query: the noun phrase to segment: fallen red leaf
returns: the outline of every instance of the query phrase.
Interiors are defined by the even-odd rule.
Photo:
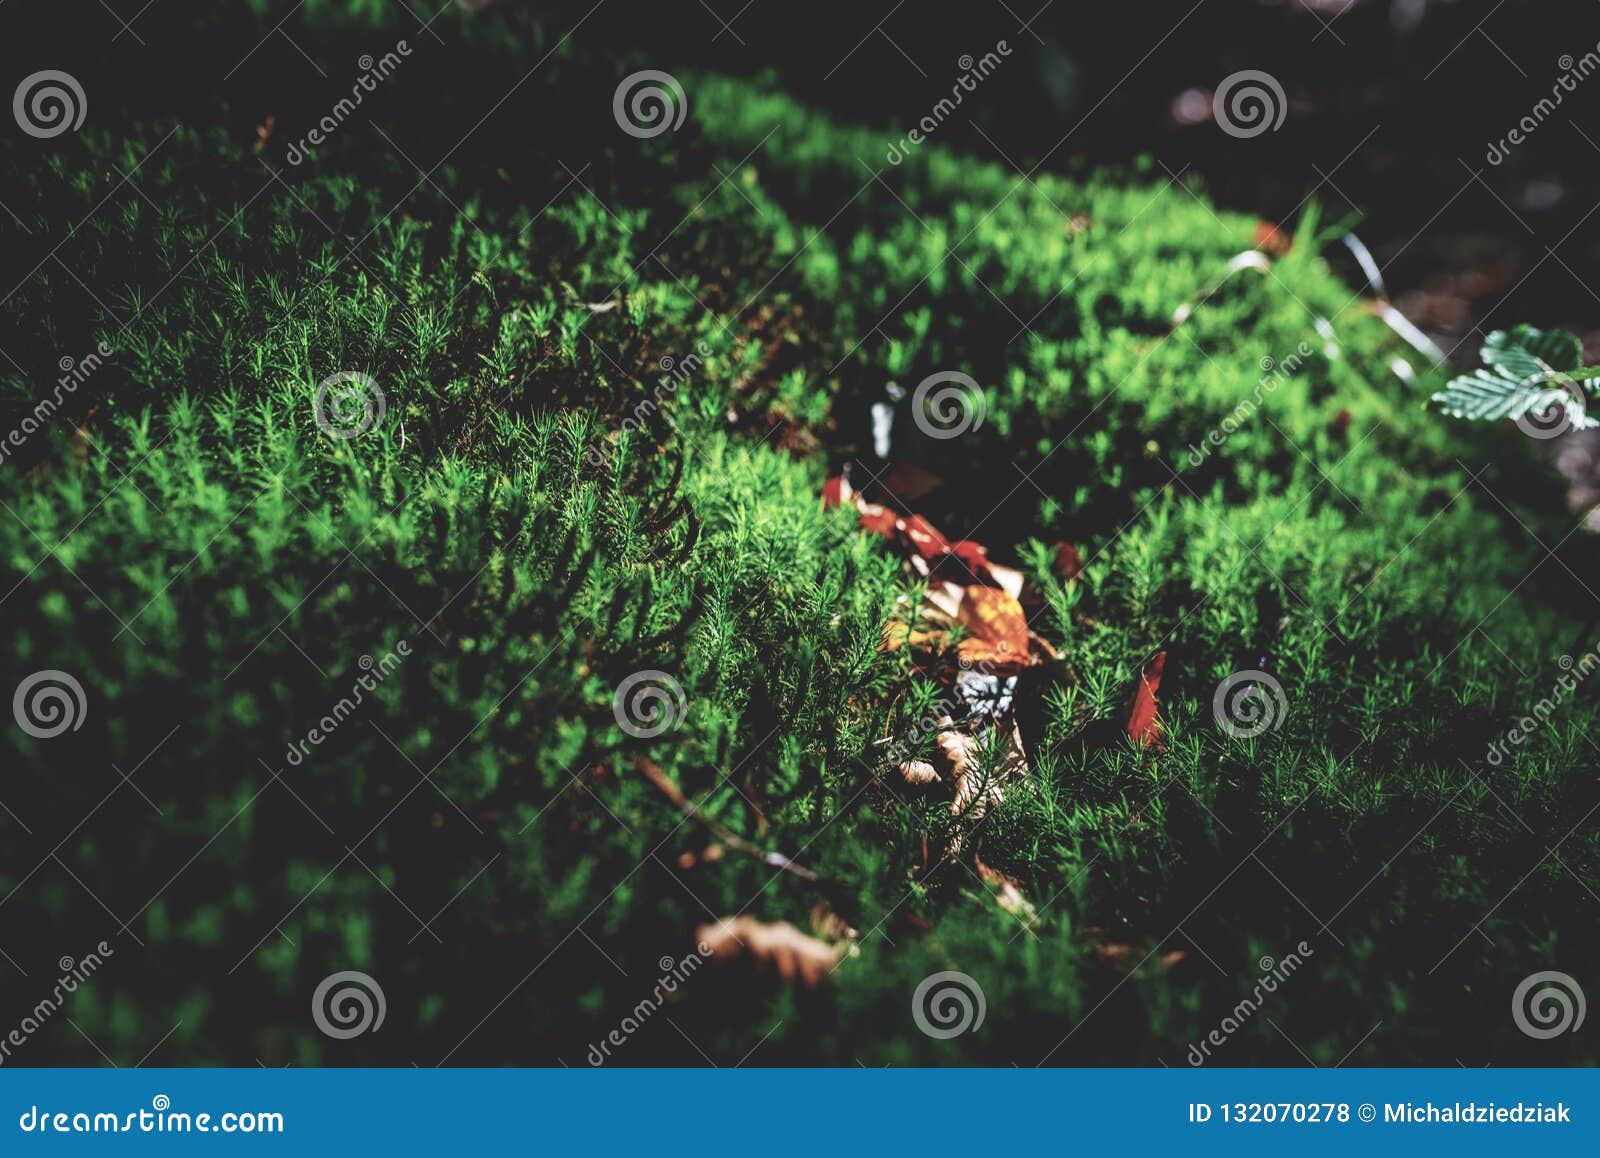
[[[948,552],[950,548],[948,540],[921,515],[910,515],[900,521],[899,530],[911,549],[928,561],[936,560]]]
[[[901,504],[908,507],[927,495],[940,485],[941,480],[930,471],[911,463],[898,462],[893,465],[878,478],[877,485]]]
[[[891,509],[875,504],[858,502],[858,521],[861,529],[893,539],[900,520]]]
[[[1127,728],[1129,736],[1146,747],[1154,746],[1158,751],[1163,750],[1162,725],[1156,695],[1162,677],[1166,655],[1164,651],[1157,654],[1142,674],[1131,706]]]
[[[1255,248],[1273,257],[1281,258],[1291,251],[1294,239],[1292,234],[1275,223],[1261,220],[1256,230],[1254,241]]]
[[[1055,547],[1054,569],[1064,581],[1072,581],[1082,573],[1084,565],[1082,558],[1075,546],[1065,541],[1058,541]]]
[[[997,581],[987,557],[986,549],[974,541],[961,540],[949,545],[948,550],[934,565],[932,573],[961,585],[976,584],[995,587],[1002,585]]]

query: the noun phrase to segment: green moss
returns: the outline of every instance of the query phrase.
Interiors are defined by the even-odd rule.
[[[651,1024],[619,1060],[698,1060],[678,1030],[715,1059],[845,1063],[1178,1060],[1235,1002],[1258,957],[1315,946],[1272,1019],[1316,1061],[1339,1061],[1379,1019],[1386,1027],[1354,1059],[1451,1061],[1458,1021],[1493,1026],[1500,1057],[1521,1047],[1499,1009],[1515,979],[1553,962],[1532,947],[1593,875],[1597,849],[1578,780],[1592,764],[1578,712],[1565,713],[1485,774],[1483,751],[1554,680],[1556,657],[1584,645],[1555,563],[1517,585],[1563,531],[1548,494],[1513,489],[1421,408],[1434,380],[1407,386],[1388,367],[1405,350],[1327,269],[1310,241],[1200,300],[1255,229],[1159,171],[1031,178],[929,145],[887,169],[877,134],[838,126],[757,84],[686,74],[695,114],[680,135],[645,144],[584,122],[608,154],[550,203],[464,165],[424,182],[372,133],[345,131],[300,170],[276,176],[223,134],[161,124],[76,138],[82,156],[37,167],[26,225],[63,246],[0,310],[9,348],[30,368],[112,350],[0,475],[8,681],[45,667],[71,672],[89,696],[85,727],[49,743],[5,731],[6,763],[26,770],[28,837],[0,876],[14,927],[118,945],[94,1035],[108,1052],[136,1059],[180,1017],[182,1061],[573,1062],[649,990],[662,956],[682,957],[697,924],[737,911],[798,922],[825,897],[863,931],[859,951],[819,993],[789,992],[730,970],[690,983],[669,1024]],[[965,864],[927,870],[952,825],[943,802],[908,800],[883,778],[881,747],[932,695],[879,635],[906,583],[888,549],[817,499],[832,454],[865,453],[867,405],[940,369],[968,372],[984,387],[986,422],[955,440],[921,439],[903,410],[895,454],[938,472],[937,522],[1027,566],[1045,595],[1033,625],[1064,651],[1026,690],[1044,738],[1032,780],[983,821],[983,858],[1019,878],[1040,919],[1025,930]],[[381,1038],[331,1042],[305,1016],[317,981],[347,967],[379,977],[390,1008]],[[990,1009],[983,1033],[940,1043],[915,1032],[906,1009],[922,976],[953,967],[979,978]],[[637,771],[653,760],[716,822],[817,869],[825,890],[747,856],[695,861],[707,842]],[[1218,731],[1209,706],[1219,680],[1259,666],[1282,681],[1290,710],[1280,730],[1242,741]],[[335,371],[367,373],[384,391],[384,420],[350,441],[320,431],[311,401]],[[644,740],[618,728],[614,691],[637,671],[668,672],[687,705],[676,729]],[[1139,671],[1166,650],[1164,752],[1137,750],[1117,733]],[[66,832],[65,859],[97,868],[87,887],[41,888],[23,875]],[[1229,1046],[1228,1062],[1295,1060],[1282,1036],[1259,1018]],[[7,368],[0,381],[11,426],[53,386]],[[105,170],[140,164],[143,193],[97,214]],[[1070,587],[1048,575],[1046,543],[1073,540],[1091,564]],[[400,656],[348,716],[336,714],[374,664]],[[485,67],[526,70],[528,49],[495,44]],[[68,1027],[42,1046],[61,1059],[90,1060]],[[1243,418],[1269,359],[1293,366]]]

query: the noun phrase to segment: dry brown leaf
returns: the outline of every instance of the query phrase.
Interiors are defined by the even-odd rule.
[[[1188,957],[1187,950],[1177,949],[1156,956],[1149,954],[1140,955],[1134,946],[1120,942],[1096,943],[1091,949],[1093,956],[1104,963],[1112,965],[1131,964],[1135,970],[1153,958],[1156,966],[1163,972],[1170,971]]]
[[[947,632],[940,630],[918,630],[898,620],[891,620],[884,628],[882,650],[893,651],[905,646],[916,648],[938,648],[943,646]]]
[[[914,607],[909,597],[901,597],[899,604],[900,618],[890,620],[885,626],[883,650],[896,650],[904,646],[937,651],[946,647],[949,628],[955,624],[963,588],[946,581],[934,579],[929,581],[925,596]]]
[[[826,901],[819,901],[813,908],[810,915],[810,921],[813,932],[818,936],[830,941],[854,941],[859,935],[858,931],[834,911]]]
[[[1019,881],[989,866],[980,859],[975,863],[981,879],[995,890],[995,901],[1001,908],[1017,917],[1030,928],[1038,921],[1035,908],[1022,893]]]
[[[952,722],[947,715],[941,719],[935,739],[936,748],[949,768],[955,787],[951,808],[951,816],[978,821],[994,806],[1004,800],[1004,785],[1024,781],[1029,769],[1019,730],[1014,725],[1008,738],[1009,748],[999,766],[986,774],[980,770],[980,742],[975,736],[949,728]],[[958,832],[952,839],[948,854],[952,858],[959,856],[963,848],[963,837]]]
[[[1134,947],[1126,943],[1117,942],[1098,944],[1094,945],[1091,951],[1098,960],[1110,964],[1119,963],[1132,959],[1134,954]]]
[[[985,776],[979,769],[980,742],[972,735],[951,729],[952,721],[947,715],[939,721],[940,730],[935,736],[935,744],[949,766],[955,789],[951,808],[952,816],[959,817],[970,814],[973,821],[981,818],[992,804],[998,804],[1002,798],[998,775]]]
[[[695,932],[696,942],[706,945],[709,953],[719,960],[728,960],[748,955],[759,971],[771,967],[786,981],[799,981],[808,988],[814,988],[830,974],[843,952],[843,947],[830,946],[806,934],[787,922],[763,923],[746,914],[698,927]]]
[[[687,850],[680,854],[678,861],[679,867],[686,872],[701,864],[713,864],[723,859],[725,852],[724,846],[714,842],[707,845],[698,854],[691,850]]]

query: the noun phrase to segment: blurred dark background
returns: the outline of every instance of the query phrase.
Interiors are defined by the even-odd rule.
[[[1590,286],[1600,234],[1595,195],[1600,158],[1600,71],[1579,77],[1600,62],[1600,4],[1580,0],[1152,0],[1120,4],[1059,0],[974,0],[960,5],[760,0],[544,3],[508,0],[253,0],[199,11],[175,0],[10,0],[0,18],[7,78],[54,66],[85,78],[94,125],[151,115],[187,116],[205,106],[246,139],[269,113],[289,133],[299,108],[311,116],[348,91],[359,54],[387,50],[370,33],[372,10],[388,8],[398,36],[410,28],[414,55],[386,100],[426,98],[494,112],[453,164],[476,152],[513,157],[521,136],[562,132],[562,109],[538,106],[533,84],[505,98],[517,79],[482,71],[481,94],[444,90],[450,58],[473,51],[472,23],[514,19],[554,51],[553,68],[575,47],[614,54],[619,68],[706,69],[766,77],[809,102],[884,129],[886,149],[955,86],[965,56],[980,57],[1004,39],[1012,52],[936,132],[939,143],[1029,171],[1148,162],[1152,177],[1195,180],[1224,205],[1291,228],[1311,197],[1327,222],[1350,221],[1377,258],[1392,299],[1460,362],[1471,362],[1484,327],[1520,321],[1567,326],[1593,339],[1600,328],[1600,295]],[[1283,87],[1289,108],[1280,128],[1246,140],[1224,134],[1212,119],[1210,95],[1227,76],[1244,68],[1269,72]],[[404,146],[423,170],[436,163],[460,133],[452,114],[449,136],[430,143],[423,123]],[[1489,162],[1490,148],[1531,115],[1542,122],[1499,163]],[[1554,110],[1534,111],[1566,75],[1571,89]],[[336,56],[336,32],[349,26],[349,60]],[[616,77],[585,77],[608,93]]]

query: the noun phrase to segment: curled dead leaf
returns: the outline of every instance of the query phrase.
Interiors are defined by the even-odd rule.
[[[1006,785],[1025,784],[1028,771],[1027,759],[1019,731],[1014,724],[1006,738],[1006,749],[995,758],[985,759],[981,740],[968,733],[954,730],[941,730],[936,737],[936,748],[949,766],[955,789],[951,807],[951,817],[974,823],[980,821],[993,806],[1003,801]],[[963,834],[958,831],[952,837],[947,856],[952,859],[959,857],[964,847]],[[947,716],[941,720],[941,729],[947,729],[952,722]],[[986,763],[994,764],[988,770],[982,766]]]
[[[843,947],[830,946],[806,934],[787,922],[764,923],[746,914],[697,927],[695,934],[696,941],[706,946],[709,954],[719,961],[749,957],[759,971],[772,967],[784,981],[799,981],[808,988],[814,988],[830,974],[843,952]]]

